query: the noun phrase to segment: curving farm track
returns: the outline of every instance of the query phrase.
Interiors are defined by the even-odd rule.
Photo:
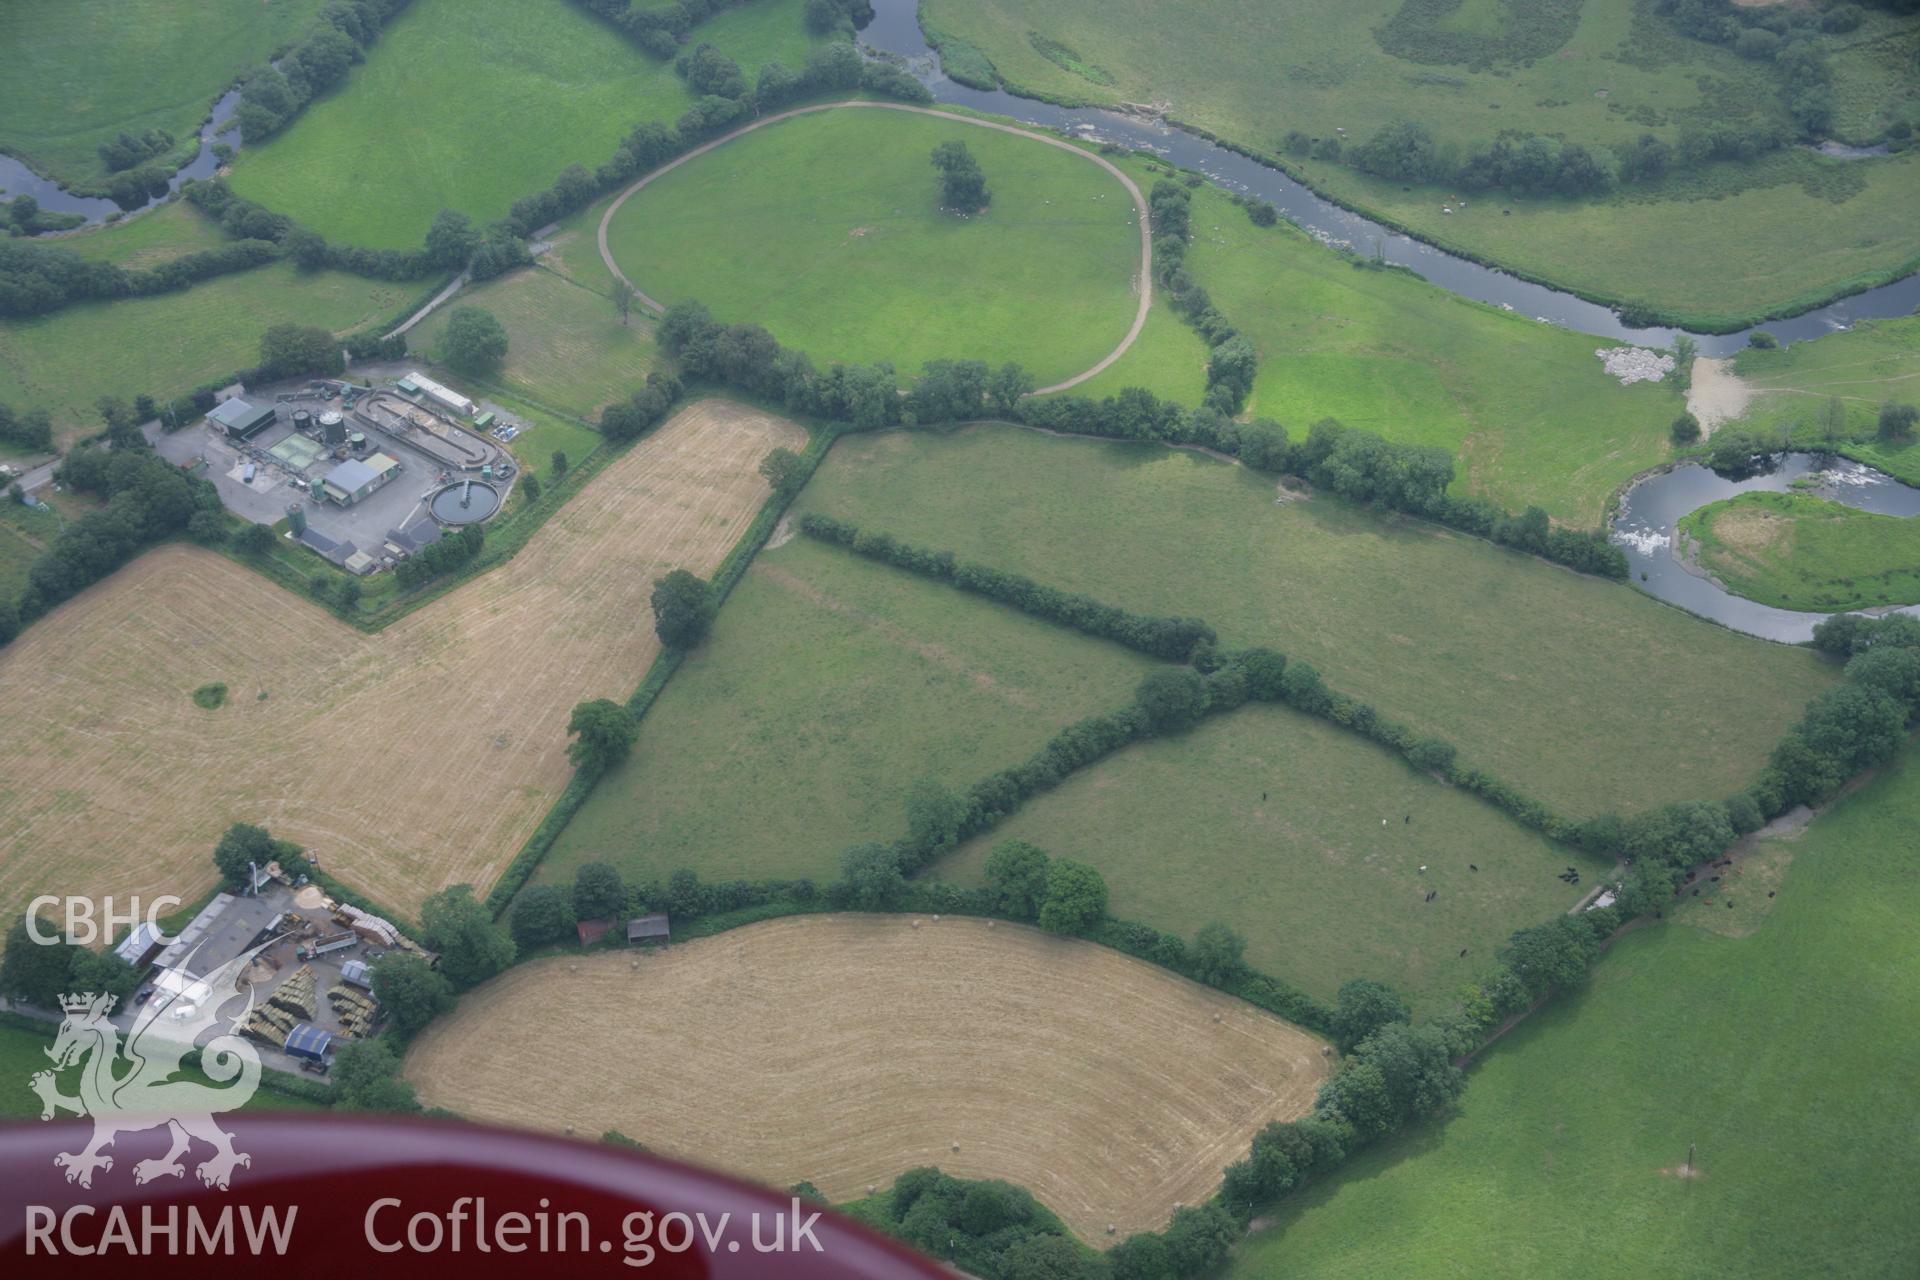
[[[636,286],[619,267],[609,248],[608,231],[612,219],[628,199],[667,173],[739,137],[784,120],[813,113],[853,108],[899,111],[925,115],[1023,137],[1056,147],[1100,166],[1125,188],[1135,207],[1140,244],[1136,314],[1121,342],[1096,364],[1066,380],[1036,389],[1036,395],[1067,390],[1098,375],[1124,355],[1142,332],[1152,304],[1152,254],[1150,216],[1147,202],[1134,180],[1106,159],[1068,142],[1033,130],[927,107],[866,100],[852,100],[796,108],[767,116],[693,149],[641,177],[614,198],[598,223],[597,240],[601,260],[610,273],[633,292],[642,305],[658,314],[666,307]]]

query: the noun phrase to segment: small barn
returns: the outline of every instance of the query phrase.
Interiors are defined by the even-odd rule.
[[[306,1022],[300,1022],[288,1033],[284,1047],[290,1055],[316,1062],[324,1062],[331,1049],[334,1038],[333,1034]]]
[[[665,944],[670,942],[669,916],[663,912],[630,919],[627,924],[627,940],[629,944]]]
[[[371,990],[371,967],[362,960],[349,960],[342,964],[340,975],[342,982],[366,990]]]
[[[584,947],[591,946],[600,941],[615,926],[615,920],[612,916],[602,918],[577,922],[576,929],[579,944]]]

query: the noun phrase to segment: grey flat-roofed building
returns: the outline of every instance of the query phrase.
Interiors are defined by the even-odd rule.
[[[282,912],[267,899],[220,893],[155,957],[155,964],[164,969],[184,969],[191,977],[201,977],[243,954],[266,931],[279,923]]]
[[[239,397],[234,397],[220,403],[207,414],[208,421],[222,428],[230,439],[246,440],[273,425],[276,420],[276,411],[272,405],[255,405]]]

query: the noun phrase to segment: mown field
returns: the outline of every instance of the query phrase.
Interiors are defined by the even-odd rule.
[[[936,1165],[957,1177],[1001,1177],[1026,1187],[1087,1242],[1103,1248],[1135,1231],[1163,1226],[1177,1204],[1204,1201],[1259,1127],[1303,1114],[1327,1068],[1320,1040],[1248,1005],[1111,950],[999,921],[821,914],[757,924],[638,957],[616,953],[524,964],[482,987],[425,1032],[409,1053],[405,1070],[425,1101],[473,1119],[594,1135],[614,1128],[661,1154],[743,1174],[775,1187],[809,1179],[831,1200],[847,1200],[916,1166]],[[608,1064],[670,1045],[643,1070],[608,1069]],[[544,1034],[500,1037],[501,1026],[540,1028]]]
[[[439,355],[442,336],[455,308],[472,305],[490,312],[507,331],[510,347],[496,380],[506,388],[579,417],[593,418],[606,406],[644,385],[647,374],[662,365],[652,321],[636,306],[624,325],[606,292],[580,284],[546,268],[544,262],[465,291],[408,332],[411,348]]]
[[[1537,503],[1564,524],[1595,528],[1611,492],[1633,475],[1672,456],[1666,428],[1684,405],[1669,383],[1640,382],[1625,387],[1607,373],[1594,351],[1616,345],[1457,297],[1404,273],[1359,268],[1286,224],[1262,229],[1212,187],[1195,192],[1190,269],[1229,320],[1253,341],[1260,361],[1250,412],[1278,419],[1301,436],[1314,421],[1330,416],[1393,439],[1439,446],[1456,456],[1457,487],[1514,509]]]
[[[988,128],[899,110],[847,109],[785,120],[750,133],[661,176],[623,204],[609,225],[610,250],[633,285],[665,304],[696,297],[723,320],[753,320],[819,363],[888,361],[909,378],[930,358],[1015,360],[1046,386],[1088,369],[1123,340],[1136,313],[1141,240],[1134,206],[1125,188],[1082,153]],[[986,212],[965,218],[941,209],[931,150],[950,139],[965,143],[983,170],[993,198]]]
[[[1012,428],[987,426],[938,435],[897,433],[842,441],[799,505],[1146,613],[1199,615],[1214,623],[1226,645],[1269,644],[1319,667],[1330,683],[1376,705],[1382,713],[1454,740],[1466,758],[1561,811],[1632,811],[1672,800],[1721,796],[1751,782],[1780,733],[1835,675],[1816,655],[1735,635],[1605,581],[1576,574],[1428,524],[1374,514],[1327,496],[1281,503],[1270,478],[1187,451],[1051,438]]]
[[[0,723],[0,907],[13,908],[38,893],[191,896],[214,881],[209,850],[232,821],[252,821],[317,852],[322,866],[403,913],[439,888],[461,882],[487,888],[573,776],[566,754],[568,712],[582,699],[629,696],[659,649],[646,606],[653,579],[676,567],[709,575],[741,535],[769,493],[756,466],[774,446],[801,447],[805,432],[790,422],[725,401],[691,404],[598,472],[505,565],[472,579],[374,635],[357,631],[235,561],[187,544],[158,547],[36,623],[0,653],[0,677],[12,714]],[[321,774],[345,763],[387,772],[358,788],[290,787],[288,778]],[[192,703],[191,690],[215,680],[231,687],[227,704],[210,712]],[[138,814],[141,857],[118,858],[130,814]]]
[[[978,884],[990,848],[1003,839],[1021,839],[1099,868],[1110,887],[1112,913],[1187,936],[1211,921],[1225,922],[1248,939],[1248,962],[1330,1002],[1346,979],[1368,977],[1390,982],[1425,1012],[1440,1008],[1451,989],[1480,972],[1510,933],[1571,907],[1611,863],[1574,854],[1516,825],[1481,800],[1416,772],[1398,757],[1334,726],[1284,707],[1252,704],[1181,735],[1135,746],[1038,797],[1007,822],[935,866],[938,877]],[[1586,881],[1571,888],[1557,878],[1571,862],[1579,864]]]
[[[154,126],[172,133],[182,154],[191,154],[194,136],[214,101],[240,73],[260,64],[301,31],[322,0],[45,0],[0,6],[0,50],[6,51],[8,91],[0,97],[0,150],[24,159],[35,169],[69,183],[103,180],[108,174],[95,149],[124,130],[137,135]]]
[[[259,362],[259,338],[267,328],[283,323],[318,325],[340,334],[391,316],[419,292],[419,283],[378,282],[342,273],[305,274],[287,262],[207,281],[182,292],[72,306],[45,317],[0,320],[0,401],[21,408],[45,408],[52,414],[59,446],[102,429],[94,403],[100,396],[173,395]]]
[[[12,1121],[38,1121],[43,1107],[39,1096],[28,1086],[32,1076],[52,1066],[44,1051],[51,1045],[56,1028],[48,1024],[44,1035],[10,1023],[0,1026],[0,1119]],[[278,1091],[269,1083],[264,1083],[240,1109],[251,1110],[294,1111],[321,1109],[319,1104],[299,1096]],[[70,1096],[77,1092],[80,1073],[77,1069],[64,1072],[58,1082],[62,1091]],[[182,1076],[212,1085],[211,1081],[196,1069],[188,1069]]]
[[[1276,155],[1288,130],[1357,143],[1397,118],[1419,121],[1442,143],[1464,147],[1512,129],[1601,145],[1625,144],[1648,132],[1672,142],[1683,127],[1782,115],[1782,96],[1770,69],[1725,49],[1680,37],[1651,5],[1619,0],[1515,6],[1402,4],[1400,0],[1278,6],[1259,0],[1168,7],[1141,0],[926,0],[924,24],[971,47],[961,59],[1028,90],[1078,101],[1144,103],[1245,146]],[[1448,244],[1566,285],[1616,298],[1647,300],[1700,319],[1750,315],[1808,300],[1853,279],[1915,263],[1920,251],[1906,215],[1920,186],[1920,156],[1848,167],[1799,153],[1754,166],[1722,165],[1608,202],[1514,201],[1489,193],[1450,217],[1440,212],[1450,190],[1375,181],[1346,166],[1287,157],[1323,189]],[[1912,108],[1910,65],[1919,36],[1909,21],[1871,11],[1857,32],[1824,38],[1835,73],[1835,132],[1870,138]],[[1437,52],[1443,42],[1463,37],[1460,54]]]
[[[1238,1277],[1615,1277],[1891,1277],[1912,1275],[1920,1236],[1909,1193],[1920,1177],[1912,1098],[1920,1094],[1920,969],[1915,966],[1911,921],[1920,907],[1920,768],[1909,758],[1847,799],[1794,841],[1768,842],[1761,852],[1785,868],[1770,915],[1747,937],[1727,937],[1672,923],[1623,935],[1594,972],[1589,990],[1537,1013],[1484,1055],[1445,1125],[1422,1126],[1282,1205],[1275,1227],[1243,1244],[1229,1274]],[[1690,1146],[1697,1151],[1694,1177],[1681,1177]]]
[[[1920,520],[1863,512],[1813,495],[1752,492],[1706,506],[1682,518],[1678,527],[1696,546],[1699,564],[1736,594],[1781,608],[1804,610],[1837,610],[1920,601]]]
[[[1827,446],[1827,414],[1832,398],[1840,398],[1845,426],[1840,445],[1845,453],[1912,484],[1920,484],[1920,443],[1889,444],[1875,439],[1879,408],[1888,401],[1920,405],[1920,316],[1859,322],[1851,329],[1785,348],[1742,350],[1734,360],[1734,371],[1753,395],[1740,426],[1766,438],[1788,437],[1799,446]]]
[[[414,247],[442,207],[461,209],[482,224],[504,215],[514,199],[545,189],[568,163],[599,166],[635,126],[655,119],[671,124],[694,100],[672,67],[642,52],[612,26],[564,0],[533,4],[507,0],[417,0],[395,20],[344,85],[275,138],[245,151],[231,178],[235,191],[293,217],[335,242],[380,247]],[[737,60],[750,78],[769,60],[801,66],[812,42],[802,26],[800,0],[764,0],[723,12],[700,26],[696,35]]]
[[[1027,757],[1067,723],[1123,705],[1151,663],[1116,647],[1101,645],[802,538],[761,554],[722,610],[709,640],[680,668],[646,718],[631,758],[600,781],[540,867],[539,879],[566,883],[587,860],[612,860],[631,879],[664,878],[683,866],[715,879],[837,875],[841,851],[855,842],[904,834],[906,791],[923,776],[960,788]]]

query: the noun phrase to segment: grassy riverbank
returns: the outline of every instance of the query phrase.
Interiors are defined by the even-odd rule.
[[[1701,508],[1680,519],[1679,532],[1690,540],[1699,565],[1736,594],[1776,607],[1806,611],[1855,609],[1879,605],[1903,605],[1920,601],[1920,519],[1873,514],[1808,494],[1751,492]]]
[[[1395,119],[1417,120],[1445,148],[1461,150],[1510,130],[1616,149],[1649,134],[1673,144],[1686,128],[1785,119],[1782,91],[1771,66],[1680,34],[1654,4],[1623,0],[1576,3],[1429,5],[1383,0],[1274,6],[1255,0],[1168,7],[1141,0],[924,0],[923,20],[950,40],[948,64],[1037,96],[1098,104],[1143,103],[1258,154],[1279,157],[1324,193],[1454,250],[1590,296],[1646,304],[1697,327],[1724,328],[1813,306],[1831,295],[1920,267],[1910,212],[1920,188],[1920,156],[1846,163],[1790,147],[1753,161],[1711,164],[1599,200],[1479,194],[1462,207],[1453,188],[1374,179],[1347,164],[1300,155],[1283,142],[1293,130],[1352,148]],[[1867,139],[1912,110],[1910,69],[1920,34],[1906,18],[1870,11],[1855,32],[1818,37],[1834,71],[1835,136]]]

